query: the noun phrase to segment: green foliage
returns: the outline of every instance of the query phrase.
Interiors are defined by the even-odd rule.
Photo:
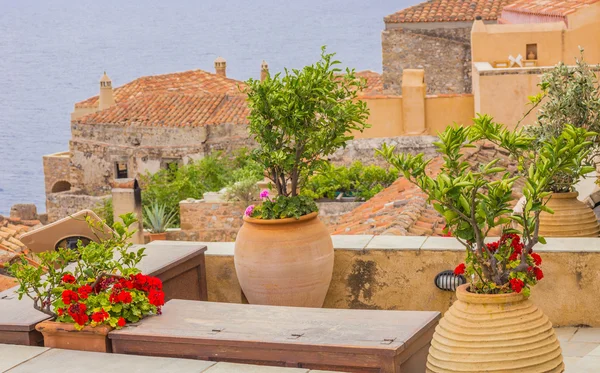
[[[93,210],[108,226],[112,226],[114,223],[114,214],[113,210],[112,197],[106,199],[97,207]]]
[[[326,163],[326,158],[353,138],[351,131],[360,131],[369,126],[365,123],[369,113],[365,103],[357,99],[357,92],[364,87],[365,82],[355,76],[354,70],[347,69],[342,76],[339,66],[340,62],[333,59],[334,54],[327,54],[323,46],[320,61],[300,70],[285,70],[285,74],[278,74],[261,81],[252,79],[248,80],[245,92],[248,96],[250,132],[260,146],[253,153],[255,159],[266,171],[280,196],[296,196],[298,188],[304,180]]]
[[[150,233],[162,233],[172,226],[175,220],[175,211],[167,209],[165,205],[162,205],[154,201],[151,206],[144,206],[144,226],[152,232]]]
[[[246,177],[234,183],[228,187],[225,193],[225,200],[233,202],[238,202],[245,206],[249,205],[252,202],[257,200],[257,196],[260,191],[257,183],[259,179],[249,176],[251,177]]]
[[[311,198],[304,196],[294,196],[288,197],[280,195],[272,199],[268,198],[261,204],[251,209],[250,213],[247,209],[247,215],[253,218],[266,219],[277,219],[294,218],[298,219],[302,216],[309,214],[318,210],[316,203]]]
[[[104,274],[114,274],[119,273],[124,276],[136,274],[140,271],[135,267],[144,255],[144,248],[134,251],[129,251],[132,245],[128,240],[133,236],[134,232],[129,230],[132,224],[137,221],[132,213],[120,216],[124,223],[114,222],[112,235],[108,239],[92,242],[84,246],[80,240],[76,250],[62,248],[52,251],[38,253],[39,265],[34,265],[28,262],[23,256],[19,262],[13,264],[9,270],[19,283],[18,295],[20,300],[25,295],[34,301],[34,308],[51,316],[57,316],[51,306],[55,303],[64,289],[62,279],[64,275],[71,274],[76,280],[89,279],[93,282]],[[102,232],[103,228],[101,223],[86,217],[86,220],[94,232]]]
[[[157,204],[164,206],[168,212],[174,212],[174,226],[179,226],[179,202],[188,198],[201,199],[204,193],[217,191],[240,180],[250,178],[262,179],[263,171],[260,165],[252,160],[247,149],[242,149],[231,155],[227,155],[220,152],[213,153],[197,161],[177,167],[173,167],[167,170],[161,170],[153,174],[148,173],[140,177],[140,181],[143,191],[143,202],[144,208]]]
[[[533,144],[536,148],[540,148],[544,142],[559,136],[567,124],[590,131],[600,132],[600,84],[593,70],[584,60],[583,49],[581,49],[581,56],[576,61],[576,65],[571,67],[561,62],[548,72],[543,74],[539,86],[542,92],[529,98],[533,108],[539,107],[537,123],[526,128],[526,133],[537,139]],[[548,190],[555,192],[568,192],[573,190],[573,186],[579,178],[577,170],[567,169],[553,176]],[[593,141],[597,144],[597,139]]]
[[[379,152],[410,181],[416,184],[427,194],[434,207],[446,220],[448,229],[467,249],[467,258],[481,277],[483,285],[477,290],[485,292],[509,292],[509,280],[528,270],[530,258],[529,254],[535,244],[544,240],[538,236],[539,224],[539,214],[543,211],[552,212],[546,205],[549,195],[548,188],[555,174],[567,170],[580,176],[590,171],[590,167],[586,160],[589,153],[589,138],[596,134],[567,124],[559,136],[542,142],[538,150],[531,147],[535,139],[526,135],[523,130],[513,131],[507,130],[503,125],[493,122],[492,117],[478,115],[471,127],[448,127],[435,145],[445,162],[436,178],[430,176],[425,172],[429,161],[423,159],[423,155],[395,154],[394,147],[383,146]],[[486,140],[507,151],[518,161],[522,176],[513,176],[498,164],[499,159],[495,159],[473,171],[470,164],[464,160],[462,149],[474,146],[473,142]],[[506,256],[492,254],[483,241],[494,227],[506,227],[512,220],[519,229],[504,229],[505,232],[522,234],[524,246],[517,265],[513,268]],[[524,178],[523,194],[527,201],[522,212],[512,214],[512,186],[520,177]]]
[[[341,166],[337,167],[330,164],[325,165],[322,170],[311,177],[308,180],[301,188],[301,195],[316,199],[325,198],[334,199],[341,191],[346,196],[354,196],[361,200],[368,200],[381,191],[392,184],[398,177],[399,173],[395,168],[386,169],[381,167],[372,165],[366,166],[357,160],[349,167]]]

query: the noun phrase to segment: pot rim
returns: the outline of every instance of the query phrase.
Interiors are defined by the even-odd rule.
[[[466,303],[477,304],[497,304],[514,303],[523,301],[528,298],[521,293],[490,294],[478,294],[469,292],[468,289],[471,285],[468,283],[459,286],[456,290],[457,299]]]
[[[552,199],[568,199],[577,198],[579,194],[579,192],[575,191],[573,192],[552,192],[550,196],[548,196]]]
[[[109,335],[107,334],[115,329],[108,325],[99,325],[95,326],[87,325],[81,330],[76,330],[73,323],[60,322],[52,320],[45,320],[35,325],[35,329],[40,332],[52,333],[61,332],[74,333],[74,332],[86,334]]]
[[[278,219],[264,219],[252,218],[245,215],[243,217],[244,222],[255,224],[266,225],[274,225],[290,223],[302,222],[314,219],[318,216],[318,211],[316,211],[302,216],[298,219],[294,218],[295,217],[290,218]]]

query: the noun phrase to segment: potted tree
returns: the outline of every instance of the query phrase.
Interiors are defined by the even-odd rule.
[[[133,214],[121,215],[123,223],[117,222],[113,224],[113,237],[84,245],[79,240],[77,250],[62,248],[56,250],[38,253],[40,266],[32,265],[24,259],[12,265],[9,270],[19,283],[19,300],[26,296],[32,300],[34,308],[52,317],[51,321],[45,321],[35,326],[44,335],[44,346],[49,347],[101,352],[110,352],[111,348],[107,336],[111,329],[124,327],[127,323],[136,322],[147,315],[160,314],[164,299],[161,279],[144,275],[135,267],[144,255],[144,248],[129,252],[131,244],[126,241],[135,233],[127,229],[136,221]],[[86,218],[93,230],[103,229],[101,223]]]
[[[539,233],[539,217],[542,212],[553,213],[547,206],[548,186],[553,176],[566,170],[576,170],[580,175],[587,172],[588,138],[595,133],[568,125],[558,137],[546,140],[537,151],[530,146],[534,139],[525,135],[522,130],[511,132],[487,116],[477,116],[472,127],[449,127],[440,136],[440,141],[435,144],[445,162],[436,177],[429,176],[426,170],[428,162],[421,155],[394,154],[393,147],[384,146],[379,152],[409,180],[421,188],[428,196],[436,210],[443,215],[452,234],[466,248],[466,261],[455,268],[455,274],[465,274],[469,282],[456,290],[457,300],[444,316],[436,329],[430,349],[427,364],[427,372],[503,371],[528,372],[562,372],[564,368],[559,344],[548,318],[529,300],[530,288],[543,278],[542,258],[532,250],[538,242],[546,243]],[[513,176],[505,169],[497,166],[498,158],[473,171],[461,151],[479,140],[488,140],[511,153],[523,168],[526,160],[529,164],[523,176]],[[525,179],[523,190],[527,202],[520,213],[512,214],[512,186],[521,177]],[[498,227],[504,230],[499,241],[489,242],[488,232]],[[514,222],[517,228],[510,228],[510,222]]]
[[[166,230],[172,226],[176,219],[176,215],[174,211],[169,211],[166,206],[158,203],[154,201],[150,206],[144,206],[144,225],[150,232],[150,241],[161,240],[166,240]]]
[[[340,74],[339,63],[322,47],[321,60],[313,65],[268,77],[262,81],[249,79],[245,92],[248,96],[250,132],[258,145],[252,156],[264,169],[277,195],[270,198],[267,191],[262,193],[263,203],[247,208],[244,223],[236,238],[234,259],[238,280],[249,302],[257,304],[322,307],[331,279],[333,266],[333,245],[327,229],[318,218],[317,206],[312,199],[298,194],[299,187],[307,178],[327,162],[326,158],[353,138],[351,131],[362,131],[367,125],[368,110],[364,102],[357,100],[357,92],[364,87],[364,81],[355,76],[354,70],[346,69],[345,74]]]
[[[532,104],[532,110],[539,107],[536,124],[526,127],[526,132],[537,139],[533,144],[536,148],[540,148],[547,139],[558,136],[563,130],[566,124],[596,132],[600,131],[600,86],[594,71],[585,61],[581,49],[581,57],[577,59],[575,66],[568,66],[561,62],[548,72],[543,75],[539,86],[542,92],[535,96],[530,97]],[[579,181],[581,175],[575,170],[567,169],[554,175],[548,186],[548,191],[553,192],[548,204],[555,214],[541,213],[540,218],[540,234],[550,237],[597,237],[600,232],[600,227],[595,214],[589,206],[583,202],[578,200],[578,193],[573,186]],[[593,143],[596,147],[591,156],[597,156],[597,139]]]

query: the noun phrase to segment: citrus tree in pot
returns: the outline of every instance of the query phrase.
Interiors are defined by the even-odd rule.
[[[237,235],[235,247],[235,268],[242,288],[250,303],[278,305],[322,307],[331,279],[333,266],[333,245],[327,229],[318,218],[317,206],[312,199],[298,194],[299,187],[307,178],[327,162],[326,158],[353,138],[351,131],[361,131],[367,126],[368,110],[365,103],[357,99],[357,92],[364,87],[364,82],[349,68],[342,74],[339,64],[323,47],[320,61],[300,70],[288,70],[261,81],[249,79],[245,92],[248,96],[250,132],[258,145],[252,156],[265,170],[277,195],[269,197],[267,192],[262,192],[263,203],[248,208],[244,217],[244,224]]]
[[[36,267],[24,259],[12,265],[9,270],[19,283],[19,300],[26,296],[31,300],[35,309],[49,315],[52,319],[36,325],[36,329],[43,334],[45,347],[49,347],[101,352],[111,352],[110,343],[107,336],[111,329],[124,327],[128,323],[136,322],[147,315],[160,314],[164,299],[161,279],[141,274],[136,266],[144,255],[144,248],[131,252],[131,244],[126,241],[134,234],[128,229],[136,220],[132,213],[120,216],[123,222],[114,222],[112,237],[83,245],[80,240],[76,250],[62,248],[37,254],[41,264]],[[103,230],[102,223],[86,218],[93,231]]]
[[[596,132],[600,131],[600,83],[593,69],[584,60],[583,49],[574,66],[568,66],[561,62],[542,76],[539,86],[541,91],[538,95],[530,97],[532,105],[531,110],[539,108],[535,125],[526,127],[526,132],[537,139],[532,145],[538,149],[547,139],[558,136],[564,128],[566,124]],[[581,177],[576,170],[567,169],[553,176],[548,188],[552,195],[547,205],[554,210],[555,214],[541,213],[540,218],[540,233],[549,237],[597,237],[600,232],[600,228],[595,214],[589,206],[578,199],[578,193],[574,187]],[[597,136],[589,146],[592,148],[591,157],[598,159],[598,140]]]
[[[379,152],[408,179],[427,193],[436,210],[445,217],[448,231],[466,248],[466,260],[455,268],[455,274],[465,274],[470,282],[457,288],[457,300],[444,316],[436,329],[429,352],[427,372],[502,371],[537,372],[560,372],[564,370],[560,347],[548,318],[529,300],[530,288],[543,278],[542,257],[533,251],[535,244],[546,242],[539,234],[539,217],[542,212],[553,213],[547,206],[548,184],[556,173],[569,169],[582,173],[588,172],[586,163],[588,138],[595,134],[568,125],[558,137],[549,139],[536,151],[530,144],[535,140],[521,131],[511,132],[487,116],[477,116],[472,127],[448,127],[435,145],[445,161],[437,176],[432,177],[425,171],[429,162],[423,159],[423,155],[395,154],[392,147],[384,146]],[[464,159],[462,150],[481,140],[487,140],[511,153],[519,163],[519,167],[529,164],[523,171],[523,176],[513,175],[505,169],[497,166],[498,158],[474,171]],[[513,214],[512,186],[520,177],[524,177],[523,193],[527,201],[521,212]],[[501,238],[493,243],[489,241],[488,233],[494,228],[504,229]]]

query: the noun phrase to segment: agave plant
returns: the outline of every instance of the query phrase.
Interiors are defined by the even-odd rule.
[[[165,205],[157,203],[153,203],[149,206],[144,206],[144,223],[145,227],[151,231],[151,233],[161,233],[165,232],[168,228],[172,226],[175,220],[176,216],[175,212],[167,209]]]

